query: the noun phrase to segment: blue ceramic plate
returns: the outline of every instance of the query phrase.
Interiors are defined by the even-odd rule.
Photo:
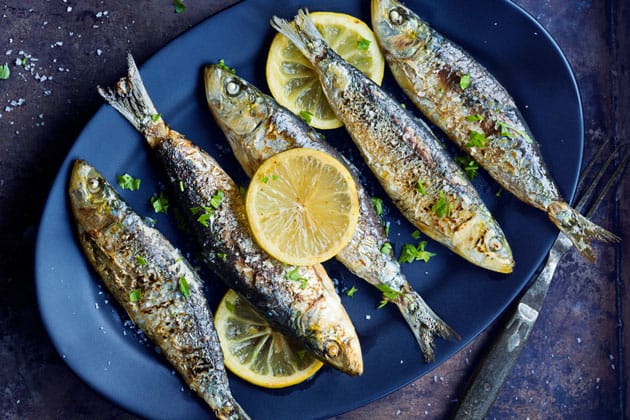
[[[116,175],[127,172],[142,179],[141,190],[122,194],[139,213],[157,218],[157,227],[179,246],[190,249],[171,216],[153,215],[147,199],[160,188],[161,175],[141,137],[111,107],[103,106],[86,126],[69,153],[55,181],[41,221],[36,251],[36,282],[42,318],[56,348],[73,370],[91,387],[133,413],[152,418],[199,418],[209,415],[206,406],[190,392],[152,345],[143,341],[117,305],[111,299],[84,258],[74,236],[65,193],[71,161],[85,158],[115,184]],[[425,365],[414,338],[392,304],[377,311],[380,293],[333,262],[326,265],[342,291],[354,285],[359,291],[351,298],[342,293],[342,299],[357,329],[363,348],[365,372],[361,377],[350,377],[325,366],[312,380],[286,390],[265,390],[230,376],[233,393],[248,412],[258,419],[314,418],[330,416],[353,409],[385,395],[422,376],[453,355],[494,320],[528,281],[541,263],[557,233],[544,214],[523,204],[505,192],[497,198],[498,186],[483,172],[473,182],[509,238],[517,264],[512,275],[495,274],[473,266],[431,240],[426,249],[438,254],[429,263],[417,262],[403,267],[411,283],[427,301],[463,338],[457,342],[436,341],[437,362]],[[581,107],[577,86],[566,59],[548,33],[530,16],[509,1],[478,0],[472,8],[468,0],[410,0],[406,3],[478,58],[511,91],[542,148],[542,152],[564,196],[572,197],[581,160],[583,133]],[[203,95],[202,66],[223,59],[241,75],[266,91],[264,72],[267,50],[274,33],[268,23],[273,14],[292,19],[300,5],[321,11],[323,3],[312,0],[287,1],[248,0],[212,17],[180,36],[140,67],[149,92],[166,121],[218,159],[235,180],[246,186],[246,179],[209,112]],[[368,189],[376,196],[386,197],[362,164],[347,134],[342,129],[326,133],[327,138],[362,168]],[[390,237],[398,254],[404,242],[412,242],[412,228],[386,200],[391,228]],[[324,9],[349,13],[370,22],[368,0],[328,0]],[[207,277],[209,298],[214,309],[225,290],[210,273]],[[384,87],[402,102],[407,102],[388,74]]]

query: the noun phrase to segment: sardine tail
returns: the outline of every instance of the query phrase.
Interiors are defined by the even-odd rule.
[[[433,362],[435,358],[434,349],[434,338],[437,336],[449,340],[454,339],[459,340],[460,336],[436,314],[426,303],[418,293],[412,290],[408,290],[402,295],[397,303],[400,311],[410,327],[420,347],[426,362]]]
[[[286,20],[275,16],[273,16],[270,22],[271,26],[286,37],[307,57],[313,56],[313,46],[310,45],[312,40],[320,40],[322,39],[321,35],[315,26],[309,14],[307,9],[299,9],[295,19],[295,26]]]
[[[591,244],[592,240],[615,243],[621,240],[618,236],[595,224],[564,202],[554,202],[548,207],[547,212],[548,216],[555,225],[569,238],[576,248],[589,262],[594,263],[596,259]]]
[[[155,116],[160,116],[146,90],[132,55],[129,53],[127,57],[128,69],[128,76],[120,79],[114,87],[104,88],[100,86],[97,87],[99,94],[114,108],[132,124],[138,131],[143,132],[154,123]]]

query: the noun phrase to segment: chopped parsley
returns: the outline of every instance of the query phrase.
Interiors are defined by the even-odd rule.
[[[354,295],[358,290],[354,285],[346,292],[346,295],[349,297],[353,297]]]
[[[186,7],[182,0],[173,0],[174,10],[176,14],[183,13],[186,9]]]
[[[163,213],[167,214],[168,210],[169,204],[168,198],[166,197],[162,191],[160,191],[159,195],[155,195],[151,196],[150,201],[155,213]]]
[[[139,255],[136,256],[136,261],[139,266],[143,266],[147,264],[147,262],[145,258]]]
[[[514,133],[522,137],[527,143],[532,143],[532,139],[525,133],[513,127],[508,125],[504,122],[498,121],[495,126],[500,129],[500,135],[507,138],[514,139]]]
[[[222,252],[217,252],[216,254],[218,258],[222,260],[224,263],[227,259],[227,254]]]
[[[421,233],[417,230],[416,230],[411,234],[412,238],[413,238],[417,240],[418,239],[421,237]]]
[[[189,298],[190,294],[190,288],[188,283],[185,277],[181,276],[178,280],[178,283],[179,289],[183,296],[187,299]]]
[[[212,196],[210,200],[209,205],[205,206],[199,206],[190,208],[191,213],[195,216],[199,215],[196,220],[205,227],[209,227],[209,221],[214,214],[215,210],[219,208],[224,195],[223,191],[218,190],[216,194]]]
[[[235,309],[235,303],[228,300],[226,300],[225,303],[226,307],[229,311],[233,313]]]
[[[381,309],[388,303],[397,299],[404,294],[401,291],[393,289],[392,287],[386,284],[382,283],[376,286],[383,294],[383,297],[377,309]]]
[[[459,85],[462,90],[463,90],[467,89],[470,85],[471,83],[471,79],[469,74],[465,74],[460,78]]]
[[[372,197],[371,200],[377,215],[379,216],[383,215],[383,200],[380,198],[376,197]]]
[[[296,353],[299,358],[299,359],[303,360],[304,359],[306,355],[306,350],[304,349],[300,349],[302,350],[297,350]]]
[[[428,241],[422,241],[416,246],[409,244],[405,244],[398,259],[399,263],[411,263],[417,260],[421,260],[425,262],[428,262],[430,258],[436,255],[436,254],[425,250]]]
[[[224,59],[220,59],[217,64],[217,67],[227,71],[233,74],[236,74],[236,70],[226,65]]]
[[[401,108],[406,109],[406,104],[404,103],[402,103],[400,104]]]
[[[5,65],[0,66],[0,80],[6,80],[10,77],[11,71],[10,73],[10,69],[7,63],[3,64]]]
[[[501,189],[499,189],[495,195],[497,197],[501,197],[503,191],[502,187]]]
[[[466,117],[466,120],[470,122],[478,122],[483,121],[484,117],[480,114],[476,114],[474,115],[470,115]]]
[[[426,190],[425,186],[421,180],[418,180],[416,186],[416,192],[417,192],[421,195],[426,195]]]
[[[157,122],[161,117],[161,114],[158,113],[156,114],[151,115],[151,119],[153,122]]]
[[[300,268],[296,267],[294,269],[290,271],[285,274],[285,278],[292,281],[296,281],[300,282],[300,288],[304,289],[307,285],[308,279],[304,277],[302,277],[299,273],[299,269]]]
[[[266,184],[269,180],[268,176],[264,175],[261,176],[261,181]]]
[[[488,139],[482,133],[472,130],[471,129],[469,136],[469,142],[464,146],[469,147],[474,147],[481,148],[485,147],[488,141]]]
[[[357,48],[360,50],[368,50],[371,43],[369,40],[362,38],[357,42]]]
[[[385,234],[388,238],[389,235],[390,227],[390,222],[388,221],[383,224]]]
[[[455,161],[463,168],[467,176],[472,181],[476,175],[479,168],[476,162],[470,156],[464,155],[455,157]]]
[[[24,67],[26,67],[28,62],[28,58],[27,57],[23,57],[21,61],[21,65]]]
[[[440,191],[440,196],[438,200],[432,207],[433,212],[440,217],[450,217],[451,213],[451,205],[443,191]]]
[[[184,184],[182,180],[181,179],[178,183],[179,187],[179,190],[182,192],[184,192]]]
[[[117,181],[119,186],[123,189],[127,189],[133,191],[139,190],[141,182],[140,178],[135,178],[127,173],[117,176]]]
[[[129,301],[132,302],[136,302],[142,299],[142,290],[140,289],[135,289],[129,293]]]
[[[312,120],[313,115],[311,112],[306,110],[303,110],[299,112],[299,117],[305,122],[310,125]]]
[[[390,242],[385,242],[381,247],[380,249],[381,253],[386,254],[390,254],[392,249],[392,246]]]

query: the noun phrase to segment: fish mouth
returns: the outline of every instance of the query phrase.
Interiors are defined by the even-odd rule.
[[[363,372],[363,364],[361,348],[358,340],[354,338],[349,338],[341,342],[334,340],[330,340],[324,343],[323,354],[323,360],[327,363],[341,371],[353,376],[361,375]]]
[[[512,272],[515,264],[511,249],[501,229],[496,222],[481,215],[477,215],[458,227],[457,231],[453,234],[453,250],[461,256],[472,263],[486,269],[497,272],[507,274]]]

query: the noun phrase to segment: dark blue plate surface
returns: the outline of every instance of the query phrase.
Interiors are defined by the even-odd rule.
[[[36,282],[42,317],[56,348],[73,370],[94,389],[132,412],[151,418],[194,418],[207,416],[208,410],[185,386],[158,352],[138,334],[117,305],[111,299],[84,258],[74,236],[65,194],[70,165],[75,158],[86,159],[115,184],[116,175],[127,172],[142,179],[141,190],[122,194],[139,213],[157,218],[157,226],[177,245],[192,251],[172,216],[154,215],[147,199],[161,187],[161,175],[141,137],[111,107],[103,106],[86,126],[69,153],[55,181],[41,221],[36,251]],[[484,329],[507,306],[540,265],[558,232],[541,212],[524,205],[507,193],[496,195],[500,188],[483,172],[473,182],[504,229],[517,262],[512,275],[495,274],[473,266],[431,240],[426,248],[438,254],[428,263],[419,262],[403,265],[409,280],[433,308],[463,337],[459,342],[436,341],[437,362],[425,365],[415,340],[393,304],[377,311],[380,293],[333,262],[326,264],[342,292],[354,285],[359,289],[353,298],[341,295],[361,339],[366,370],[362,377],[350,377],[325,366],[311,381],[285,390],[264,390],[230,376],[233,392],[245,409],[257,419],[319,418],[347,411],[383,396],[416,379],[450,357]],[[509,1],[479,0],[472,6],[468,0],[409,0],[407,4],[479,59],[513,94],[542,148],[542,152],[564,196],[573,195],[581,158],[583,133],[581,107],[575,80],[562,52],[544,29],[530,16]],[[267,50],[274,33],[267,22],[274,13],[290,19],[301,5],[319,11],[325,4],[311,0],[288,1],[250,0],[215,15],[173,41],[140,68],[148,90],[165,121],[215,156],[236,180],[245,186],[247,181],[205,105],[201,75],[204,64],[223,59],[241,75],[266,90],[264,71]],[[375,195],[385,196],[358,158],[358,153],[342,128],[325,136],[361,167],[369,190]],[[398,254],[404,242],[417,242],[409,236],[414,230],[386,200],[391,228],[390,237]],[[349,13],[370,22],[368,0],[329,0],[324,9]],[[207,290],[213,309],[225,290],[210,273]],[[388,74],[383,86],[402,102],[407,102]]]

